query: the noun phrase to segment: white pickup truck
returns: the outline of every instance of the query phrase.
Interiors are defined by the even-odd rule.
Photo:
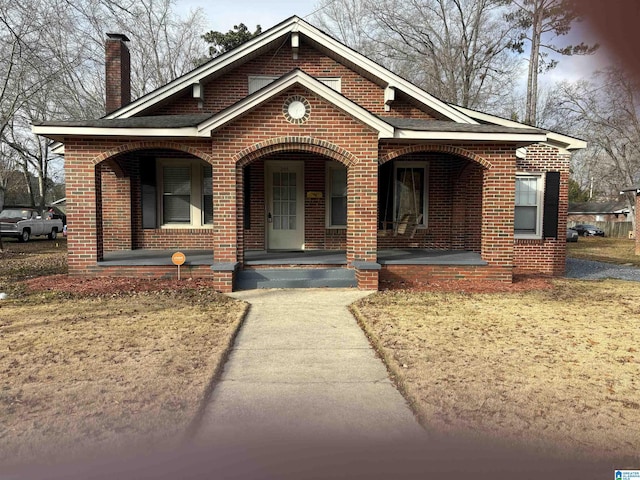
[[[15,237],[22,242],[27,242],[31,237],[45,235],[50,239],[55,239],[59,233],[63,233],[63,225],[62,220],[47,213],[43,214],[36,209],[32,208],[12,208],[0,211],[0,236],[5,237]]]

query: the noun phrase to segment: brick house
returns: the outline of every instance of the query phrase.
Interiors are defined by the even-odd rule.
[[[301,285],[356,285],[364,289],[378,289],[381,282],[441,279],[488,279],[510,282],[515,268],[559,276],[564,273],[568,175],[571,151],[586,147],[580,140],[445,103],[351,49],[297,17],[292,17],[239,47],[216,58],[159,89],[131,102],[129,96],[129,56],[126,36],[110,34],[107,40],[107,116],[93,121],[42,122],[33,126],[34,132],[60,142],[58,149],[65,154],[69,274],[81,276],[135,276],[156,277],[176,275],[169,256],[178,249],[186,253],[185,275],[212,278],[221,292],[264,285],[291,286],[267,279],[297,278]],[[334,274],[343,280],[332,283]]]

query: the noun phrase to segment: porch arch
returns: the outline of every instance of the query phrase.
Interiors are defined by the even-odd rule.
[[[422,152],[428,152],[452,154],[470,160],[479,164],[486,169],[491,169],[493,165],[483,157],[473,152],[457,146],[449,145],[411,145],[405,147],[393,150],[380,157],[379,162],[380,165],[399,157],[408,154]]]
[[[165,149],[174,150],[190,154],[210,164],[213,164],[213,159],[211,155],[193,146],[183,144],[175,142],[165,141],[140,141],[136,142],[124,143],[114,148],[105,151],[95,157],[91,160],[94,166],[104,161],[122,154],[134,151],[154,149]]]
[[[212,166],[212,157],[194,145],[172,141],[154,141],[142,140],[134,142],[112,145],[90,160],[95,172],[95,193],[96,245],[98,262],[104,258],[104,253],[141,248],[151,244],[158,248],[175,241],[175,231],[163,231],[157,223],[155,228],[143,226],[143,199],[141,174],[136,165],[140,165],[140,160],[137,156],[152,157],[158,152],[187,159]],[[188,248],[207,243],[205,229],[195,229],[181,242]],[[153,212],[157,211],[158,205],[154,203]],[[114,205],[121,205],[117,209]]]
[[[293,150],[317,154],[337,161],[349,167],[357,163],[358,158],[346,150],[330,142],[311,137],[276,137],[253,145],[244,149],[232,157],[232,161],[236,164],[237,167],[242,168],[259,158],[270,154]]]

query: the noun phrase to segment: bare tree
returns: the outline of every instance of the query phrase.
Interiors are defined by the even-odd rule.
[[[175,0],[20,0],[0,0],[0,140],[5,146],[3,151],[12,150],[30,190],[32,175],[37,179],[35,190],[29,192],[32,204],[44,205],[50,185],[51,165],[57,158],[52,156],[47,141],[31,134],[30,123],[39,120],[97,118],[104,114],[104,32],[126,33],[132,40],[132,93],[134,97],[141,96],[194,68],[207,48],[200,35],[204,28],[204,17],[198,9],[181,18],[174,11]]]
[[[506,0],[337,0],[333,2],[325,0],[323,9],[318,12],[323,24],[342,40],[356,48],[366,45],[365,52],[374,50],[385,65],[443,100],[472,108],[487,108],[499,101],[504,89],[510,85],[516,74],[517,59],[510,48],[514,41],[516,32],[512,26],[504,21]],[[349,23],[344,18],[358,18],[354,29],[349,29]]]
[[[588,134],[590,145],[589,154],[579,166],[583,171],[582,176],[595,181],[595,188],[610,197],[616,197],[623,188],[637,184],[640,178],[640,85],[621,69],[612,67],[598,74],[594,80],[585,80],[572,84],[563,84],[564,101],[558,104],[559,111],[568,119],[573,119],[580,130]],[[635,199],[629,196],[627,200],[630,207],[634,204]]]
[[[313,23],[324,31],[332,35],[338,40],[373,60],[383,61],[382,50],[376,39],[379,28],[367,3],[362,0],[322,0],[317,10],[313,15]]]
[[[516,24],[521,30],[520,36],[513,46],[519,53],[524,53],[524,45],[527,41],[530,47],[527,86],[525,122],[530,125],[537,125],[538,85],[538,74],[553,68],[557,65],[558,61],[548,57],[550,51],[563,56],[592,54],[597,50],[598,44],[590,46],[582,42],[578,44],[561,47],[554,41],[557,37],[567,35],[573,23],[581,20],[573,0],[511,0],[513,11],[507,18]]]

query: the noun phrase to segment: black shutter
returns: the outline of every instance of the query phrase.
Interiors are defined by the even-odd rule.
[[[251,217],[250,219],[251,211],[251,166],[244,167],[243,176],[243,228],[248,231],[251,227]]]
[[[144,229],[153,229],[157,228],[157,204],[156,169],[155,160],[149,159],[140,163],[141,194],[142,206],[142,224]]]
[[[392,228],[391,224],[385,224],[385,222],[393,222],[393,162],[390,161],[380,166],[378,174],[378,213],[380,225],[380,229]]]
[[[558,238],[558,217],[560,186],[560,172],[551,171],[546,173],[544,201],[543,234],[543,238]]]

